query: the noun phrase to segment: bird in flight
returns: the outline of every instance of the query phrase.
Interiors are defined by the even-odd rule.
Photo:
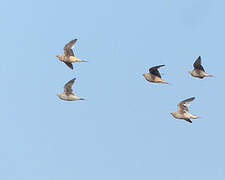
[[[76,79],[77,78],[75,78],[71,80],[65,84],[64,89],[64,93],[57,94],[58,97],[63,100],[69,101],[84,100],[83,98],[78,97],[74,94],[72,90],[72,86],[74,82]]]
[[[64,54],[62,55],[57,55],[56,57],[61,61],[65,63],[69,68],[73,69],[73,67],[72,63],[77,62],[88,62],[83,60],[82,60],[74,56],[74,53],[72,49],[77,40],[78,39],[73,39],[75,40],[72,40],[64,46]]]
[[[200,117],[193,115],[189,113],[188,107],[188,103],[194,100],[195,98],[196,97],[192,97],[180,102],[177,106],[178,106],[178,111],[176,112],[172,112],[171,114],[174,118],[186,120],[187,122],[191,123],[193,122],[189,119],[196,119]]]
[[[158,70],[159,68],[164,66],[166,65],[158,65],[160,66],[155,66],[150,68],[149,71],[149,73],[144,73],[143,75],[147,81],[155,83],[161,83],[168,84],[167,82],[162,79],[159,71]]]
[[[199,56],[193,65],[194,66],[194,70],[190,71],[189,73],[194,77],[202,79],[205,77],[213,77],[213,76],[205,72],[205,71],[202,65],[201,64],[201,56]]]

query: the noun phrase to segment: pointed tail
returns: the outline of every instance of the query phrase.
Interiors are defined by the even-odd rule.
[[[163,84],[174,85],[165,81],[162,82]]]
[[[190,117],[193,119],[198,119],[200,117],[193,115]]]
[[[207,77],[214,77],[215,79],[215,76],[208,74]]]

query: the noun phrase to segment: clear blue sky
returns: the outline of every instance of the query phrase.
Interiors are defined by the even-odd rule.
[[[48,1],[2,0],[0,4],[1,59],[0,64],[1,83],[0,124],[0,179],[5,180],[128,180],[161,180],[165,179],[170,180],[225,180],[225,121],[224,114],[225,40],[224,10],[225,4],[224,0],[188,0],[184,1],[176,0],[139,1],[101,0],[90,1],[80,0]],[[88,61],[88,63],[75,64],[75,70],[71,70],[65,65],[56,59],[56,55],[63,52],[63,45],[74,38],[78,38],[75,48],[75,54],[80,58]],[[177,110],[177,103],[182,100],[193,96],[197,98],[191,103],[190,112],[201,117],[189,124],[184,121],[174,119],[169,113]],[[62,92],[64,84],[75,76],[77,79],[73,87],[77,95],[86,99],[86,101],[72,102],[61,101],[55,94]],[[149,67],[161,64],[167,65],[160,69],[164,79],[173,85],[149,84],[141,74],[148,72]],[[201,54],[204,68],[208,72],[216,76],[216,78],[196,79],[191,77],[188,73],[194,61]]]

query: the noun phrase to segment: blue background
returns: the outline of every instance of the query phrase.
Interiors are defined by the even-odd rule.
[[[103,0],[88,1],[82,0],[47,1],[3,0],[0,4],[1,59],[0,64],[1,83],[0,140],[0,180],[59,180],[63,179],[72,180],[135,180],[139,179],[146,180],[152,179],[187,180],[213,180],[225,180],[225,145],[224,141],[225,129],[224,111],[225,43],[224,8],[225,4],[224,0],[163,0],[153,1],[141,0],[137,1]],[[201,117],[190,124],[184,121],[173,118],[169,113],[177,110],[177,102],[193,96],[197,98],[191,103],[190,112]],[[89,62],[75,64],[73,71],[56,58],[56,54],[62,54],[64,45],[71,40],[78,38],[74,50],[76,56]],[[74,77],[78,78],[73,87],[74,93],[87,100],[74,102],[61,101],[55,94],[62,92],[64,84]],[[164,79],[173,85],[150,84],[142,76],[151,66],[166,64],[160,70]],[[188,73],[198,55],[202,55],[202,62],[206,72],[213,74],[217,78],[206,78],[202,80],[191,77]]]

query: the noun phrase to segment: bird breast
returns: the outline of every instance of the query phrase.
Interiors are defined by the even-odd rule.
[[[57,58],[62,61],[64,61],[64,56],[58,55]]]
[[[184,114],[177,112],[176,112],[172,114],[175,118],[179,119],[183,119],[184,118]]]
[[[198,73],[194,70],[189,73],[194,77],[198,77],[199,75],[199,73]]]

